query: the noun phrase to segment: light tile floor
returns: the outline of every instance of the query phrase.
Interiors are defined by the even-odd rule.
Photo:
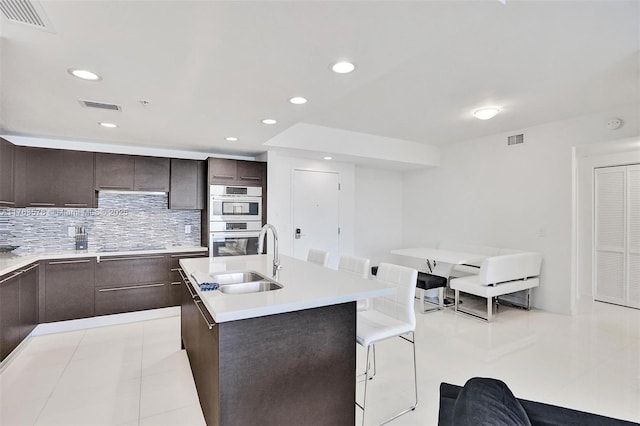
[[[583,302],[577,315],[572,317],[537,311],[502,308],[495,322],[490,324],[456,314],[450,309],[423,315],[418,314],[417,343],[419,405],[416,410],[395,420],[393,425],[436,425],[437,421],[439,384],[444,381],[460,385],[473,376],[495,377],[505,381],[518,397],[560,405],[633,421],[640,422],[640,311],[601,303]],[[186,353],[180,350],[179,316],[163,319],[34,337],[0,374],[0,425],[204,425]],[[370,382],[367,424],[375,424],[409,404],[412,396],[411,346],[398,339],[377,345],[377,377]],[[358,347],[358,368],[362,368],[364,351]],[[360,422],[361,411],[356,409],[356,420]],[[358,385],[358,398],[363,389]]]

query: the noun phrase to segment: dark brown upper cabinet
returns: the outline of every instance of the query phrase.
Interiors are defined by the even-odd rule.
[[[134,164],[134,190],[145,191],[152,191],[169,192],[170,188],[170,158],[148,157],[136,156]]]
[[[204,161],[197,160],[175,159],[171,159],[171,170],[169,200],[169,209],[180,209],[203,210],[206,205],[206,165]]]
[[[90,152],[30,147],[17,147],[16,154],[16,206],[21,207],[63,207],[92,208],[97,206],[97,200],[94,188],[94,153]]]
[[[138,156],[134,156],[121,154],[115,154],[97,153],[95,171],[96,189],[111,190],[125,190],[148,191],[169,192],[169,180],[170,160],[166,158]]]
[[[14,156],[15,148],[13,144],[4,139],[0,138],[0,207],[15,207],[14,182]]]
[[[123,190],[133,190],[134,162],[134,156],[119,154],[95,153],[95,189]]]
[[[266,178],[266,163],[262,162],[213,158],[209,158],[209,184],[235,185],[254,186],[265,186]]]

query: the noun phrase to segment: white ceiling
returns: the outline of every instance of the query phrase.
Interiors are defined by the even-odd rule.
[[[446,144],[619,107],[639,102],[640,1],[482,1],[169,1],[77,1],[51,0],[39,2],[54,31],[50,32],[0,18],[1,76],[0,133],[212,153],[250,155],[267,150],[263,144],[299,122],[428,144]],[[504,107],[502,113],[490,121],[479,121],[470,112],[489,103]],[[328,70],[331,63],[339,59],[351,59],[358,68],[349,75],[338,75]],[[78,99],[120,104],[122,112],[93,110],[81,107]],[[99,82],[84,82],[67,74],[69,68],[90,69],[103,77]],[[288,98],[301,95],[310,99],[306,105],[291,105]],[[118,123],[118,129],[106,129],[96,125],[100,120]],[[277,125],[267,126],[259,121],[265,117],[278,119]],[[225,136],[238,136],[239,142],[225,142]],[[151,104],[143,107],[142,98]]]

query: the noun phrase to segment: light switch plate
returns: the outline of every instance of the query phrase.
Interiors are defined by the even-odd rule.
[[[191,232],[191,225],[185,225],[185,234],[190,234]]]

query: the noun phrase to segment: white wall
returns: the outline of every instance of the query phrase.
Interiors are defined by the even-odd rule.
[[[399,172],[356,166],[355,171],[355,228],[354,255],[369,258],[372,266],[389,259],[389,250],[402,247],[403,215],[403,174]]]
[[[537,126],[442,147],[440,168],[406,173],[404,186],[403,241],[404,246],[431,246],[445,239],[542,252],[544,258],[540,287],[533,292],[533,306],[554,312],[570,313],[572,305],[572,240],[574,160],[573,147],[639,135],[638,104],[626,108]],[[604,124],[611,117],[621,117],[626,123],[621,129],[611,132]],[[506,136],[518,133],[525,133],[525,144],[507,147]]]
[[[321,161],[310,159],[293,157],[274,151],[268,151],[267,156],[267,192],[267,222],[275,226],[279,235],[279,250],[280,254],[293,255],[294,226],[292,218],[292,175],[294,169],[299,169],[336,172],[340,174],[341,189],[340,194],[340,253],[352,253],[354,245],[354,193],[355,189],[354,176],[354,165],[350,164],[330,161]],[[337,256],[331,255],[330,260],[330,265],[337,265]],[[270,241],[268,247],[272,247]]]

